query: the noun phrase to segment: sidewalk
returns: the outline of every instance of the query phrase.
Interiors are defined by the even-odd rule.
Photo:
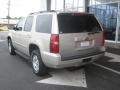
[[[120,55],[120,48],[114,48],[106,47],[106,50],[107,52],[115,54]]]

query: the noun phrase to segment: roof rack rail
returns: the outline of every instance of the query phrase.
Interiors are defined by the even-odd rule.
[[[34,12],[30,13],[30,15],[39,13],[50,12],[57,12],[55,10],[51,10],[49,11],[42,11]]]

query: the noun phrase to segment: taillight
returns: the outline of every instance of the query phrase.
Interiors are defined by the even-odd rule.
[[[101,46],[104,46],[105,43],[105,39],[104,32],[102,32],[102,39]]]
[[[52,34],[50,40],[50,52],[53,53],[59,53],[59,35],[57,34]]]

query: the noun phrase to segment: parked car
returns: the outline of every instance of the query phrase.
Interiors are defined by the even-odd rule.
[[[104,42],[104,38],[102,28],[101,26],[93,14],[70,12],[58,12],[52,11],[50,12],[38,12],[29,14],[27,18],[22,18],[14,28],[14,30],[10,30],[10,31],[7,38],[8,42],[9,53],[12,55],[15,55],[15,52],[18,51],[30,57],[31,59],[33,71],[36,75],[40,75],[40,76],[44,75],[48,72],[47,68],[62,68],[76,66],[85,65],[99,59],[100,57],[104,56],[105,51]]]

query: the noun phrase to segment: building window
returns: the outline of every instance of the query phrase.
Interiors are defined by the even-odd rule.
[[[83,4],[84,0],[52,0],[51,6],[51,10],[56,10],[65,11],[63,10],[68,11],[76,11],[83,12],[84,10],[84,8]]]
[[[108,4],[90,5],[88,8],[89,13],[91,13],[95,14],[97,18],[100,22],[101,23],[105,33],[105,37],[107,40],[111,40],[115,41],[116,39],[116,31],[117,19],[118,7],[118,3],[108,3]]]
[[[84,8],[83,4],[84,0],[65,0],[65,10],[68,11],[76,11],[83,12]]]

